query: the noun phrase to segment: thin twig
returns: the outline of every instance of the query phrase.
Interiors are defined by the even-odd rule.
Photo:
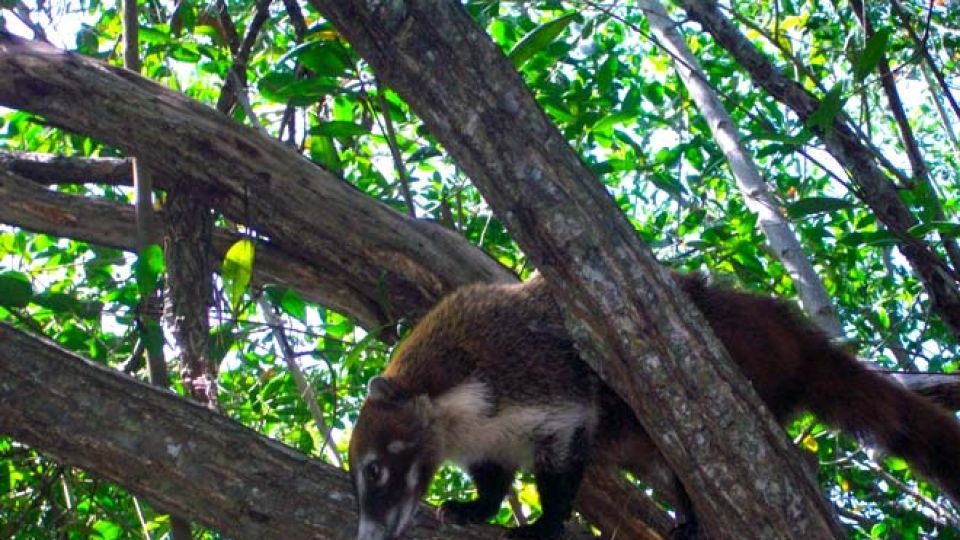
[[[296,385],[301,399],[305,402],[317,428],[323,438],[323,443],[320,449],[322,455],[326,450],[328,455],[339,467],[343,469],[343,461],[336,449],[332,434],[332,428],[326,423],[316,395],[306,378],[305,374],[297,362],[297,355],[284,332],[283,327],[275,311],[275,307],[261,296],[258,300],[258,304],[273,332],[276,343]]]
[[[376,116],[378,124],[380,124],[380,117],[384,118],[381,127],[385,134],[388,146],[390,150],[401,191],[408,209],[408,213],[411,217],[416,218],[416,210],[410,187],[409,179],[399,146],[391,117],[389,111],[389,105],[381,84],[377,80],[377,97],[381,112],[380,116]]]

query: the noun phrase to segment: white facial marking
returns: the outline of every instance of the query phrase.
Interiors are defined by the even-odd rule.
[[[387,451],[392,454],[398,454],[411,447],[413,444],[402,440],[392,440],[387,446]]]
[[[388,467],[382,465],[379,479],[377,481],[377,487],[381,487],[387,484],[390,475],[390,471]]]
[[[411,467],[407,473],[406,478],[407,490],[412,493],[413,493],[417,486],[419,479],[419,462],[414,462]]]
[[[366,516],[361,516],[357,536],[357,540],[381,540],[386,537],[386,531],[384,525],[369,520]]]
[[[399,522],[395,530],[396,534],[402,533],[408,527],[417,508],[418,499],[412,497],[404,501]]]

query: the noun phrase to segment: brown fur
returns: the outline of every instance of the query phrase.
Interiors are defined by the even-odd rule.
[[[574,401],[597,410],[600,418],[592,437],[591,462],[638,471],[663,461],[626,404],[581,361],[563,325],[562,316],[541,277],[525,283],[514,285],[475,285],[455,292],[432,310],[400,345],[384,375],[399,395],[437,398],[468,381],[480,381],[491,389],[492,409],[481,414],[490,415],[516,404],[532,405]],[[810,410],[822,419],[858,436],[867,436],[881,446],[904,457],[919,472],[940,485],[952,497],[960,500],[960,426],[950,413],[861,366],[856,359],[836,347],[782,301],[706,285],[700,277],[680,276],[674,277],[705,316],[707,321],[777,418],[783,422],[799,410]],[[412,438],[415,421],[407,410],[404,417],[390,412],[391,405],[368,400],[353,438],[370,447],[372,438],[381,437],[380,448],[397,438]],[[429,476],[444,456],[431,456],[429,448],[420,448]]]

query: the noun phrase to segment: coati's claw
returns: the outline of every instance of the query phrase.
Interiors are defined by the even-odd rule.
[[[564,527],[562,523],[558,526],[553,524],[548,524],[538,521],[532,524],[517,527],[509,529],[507,533],[507,538],[513,539],[536,540],[558,540],[563,537],[564,531]]]
[[[438,516],[441,516],[441,523],[450,523],[460,525],[465,525],[485,522],[490,517],[488,512],[484,510],[474,502],[465,502],[453,500],[448,500],[442,503],[438,511]]]

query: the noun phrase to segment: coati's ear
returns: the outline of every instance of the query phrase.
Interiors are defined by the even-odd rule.
[[[430,423],[432,406],[432,402],[429,396],[425,394],[420,394],[413,398],[410,407],[411,407],[418,425],[425,426]]]
[[[367,388],[368,394],[368,399],[375,401],[392,401],[396,399],[398,395],[398,390],[393,383],[384,377],[380,376],[376,376],[369,380]]]

